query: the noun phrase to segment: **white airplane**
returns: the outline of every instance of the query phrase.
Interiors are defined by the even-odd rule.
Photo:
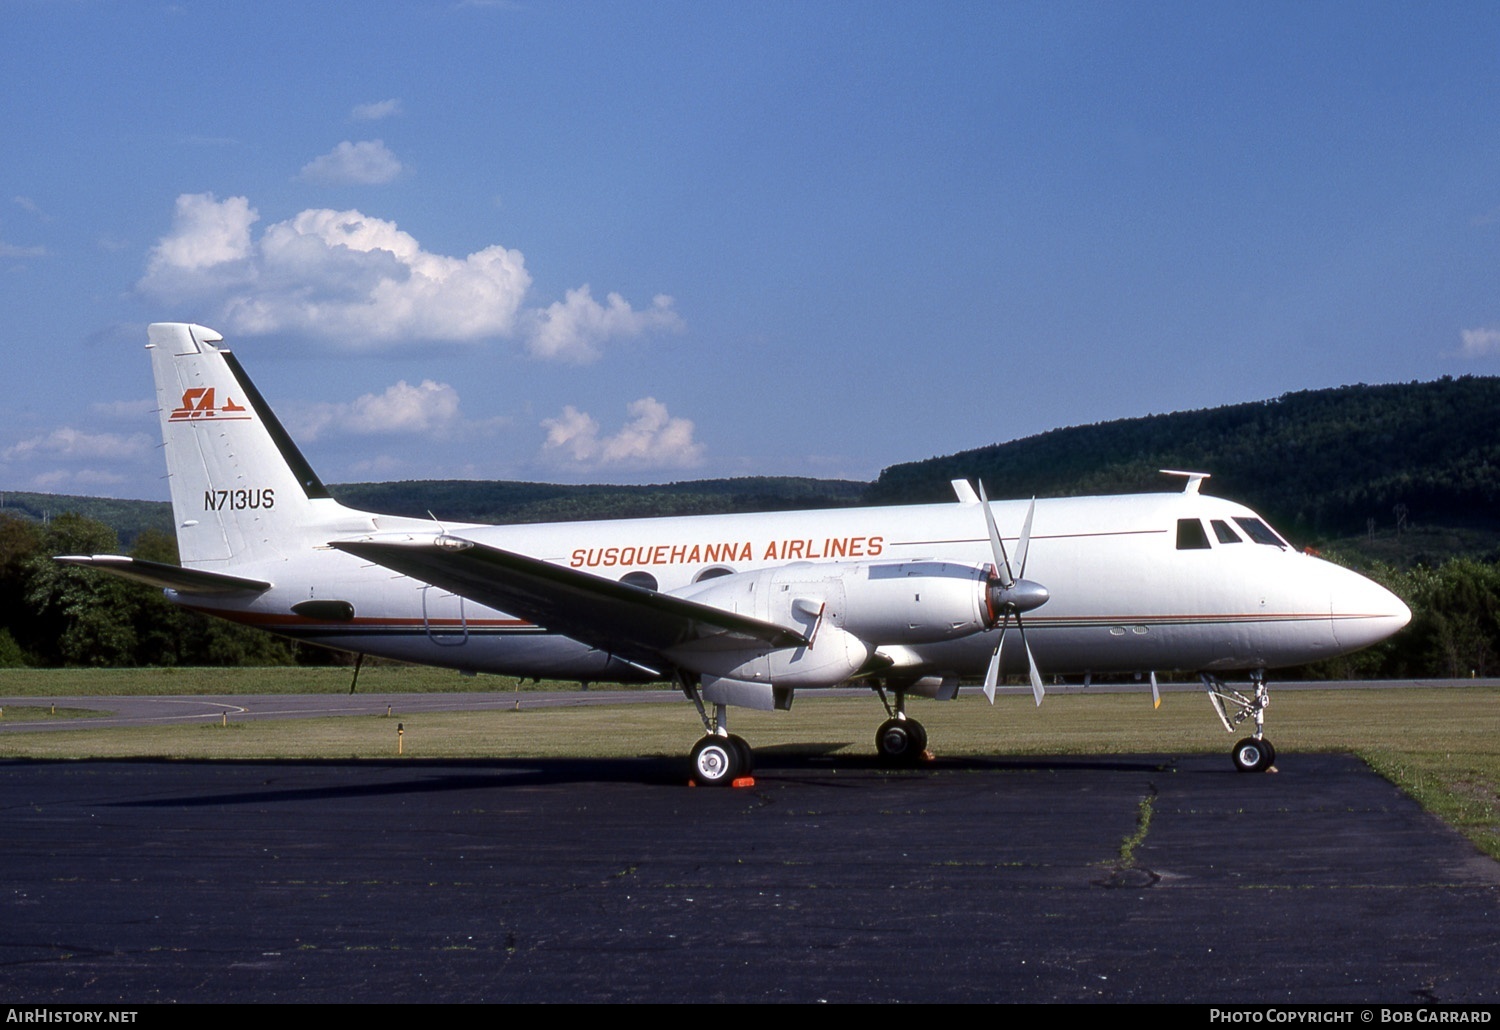
[[[1276,755],[1263,730],[1269,695],[1263,671],[1344,654],[1378,642],[1407,624],[1411,612],[1394,594],[1352,572],[1293,549],[1249,508],[1199,492],[1204,474],[1188,473],[1182,492],[991,503],[965,481],[955,481],[956,503],[870,508],[504,526],[443,523],[353,510],[332,498],[217,333],[196,324],[160,323],[148,331],[182,567],[107,555],[58,558],[159,586],[177,604],[307,642],[355,652],[476,672],[608,682],[674,681],[695,705],[707,731],[691,752],[692,777],[703,785],[727,784],[751,772],[754,752],[728,729],[727,708],[788,709],[797,690],[865,682],[878,692],[889,716],[876,733],[877,751],[892,762],[911,760],[926,750],[926,731],[905,712],[909,695],[952,699],[962,678],[980,679],[991,702],[1001,676],[1026,674],[1039,705],[1045,692],[1040,670],[1059,675],[1136,674],[1156,686],[1157,670],[1198,672],[1226,730],[1251,719],[1254,729],[1231,752],[1242,771],[1266,770]],[[1249,673],[1247,694],[1219,678],[1230,672]],[[1022,528],[1008,546],[996,523]]]

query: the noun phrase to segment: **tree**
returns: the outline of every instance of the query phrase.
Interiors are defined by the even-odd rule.
[[[132,618],[140,600],[139,588],[118,578],[54,562],[52,555],[114,553],[119,547],[113,530],[98,521],[68,512],[53,520],[44,530],[41,550],[26,563],[30,575],[25,596],[35,622],[36,635],[31,642],[34,650],[46,664],[77,664],[107,666],[134,664],[137,639]]]

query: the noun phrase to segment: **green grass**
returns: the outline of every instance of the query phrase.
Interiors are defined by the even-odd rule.
[[[683,756],[702,730],[689,705],[620,705],[540,709],[524,705],[534,686],[520,692],[521,711],[402,713],[376,716],[254,721],[98,730],[58,730],[0,735],[0,757],[63,758],[161,757],[186,759],[394,758],[400,723],[405,755],[414,758]],[[1353,752],[1497,859],[1500,851],[1500,689],[1490,687],[1370,689],[1357,688],[1274,692],[1267,730],[1286,766],[1301,752]],[[1004,695],[993,708],[974,690],[951,703],[913,702],[910,712],[926,724],[933,749],[944,756],[1051,755],[1133,753],[1216,753],[1225,755],[1236,736],[1224,734],[1205,699],[1190,693],[1167,693],[1157,711],[1144,691],[1127,694],[1055,694],[1037,709],[1028,696]],[[349,670],[185,670],[0,672],[0,695],[347,692]],[[801,693],[791,714],[733,710],[731,727],[759,749],[870,755],[882,711],[873,697],[830,697]],[[508,689],[515,681],[495,677],[464,678],[434,670],[385,667],[361,672],[360,692],[453,688]]]
[[[116,696],[286,694],[348,694],[353,673],[353,667],[247,667],[239,668],[193,667],[119,669],[70,668],[50,669],[0,669],[0,697]],[[367,664],[359,673],[358,688],[363,693],[431,693],[490,692],[514,689],[515,677],[466,676],[452,670],[384,662]],[[527,681],[525,691],[577,689],[577,682]]]

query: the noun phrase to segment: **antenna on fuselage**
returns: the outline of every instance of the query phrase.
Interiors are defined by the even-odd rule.
[[[1186,477],[1186,482],[1183,490],[1183,494],[1195,495],[1199,493],[1202,482],[1210,477],[1210,473],[1164,469],[1158,471],[1165,475]]]

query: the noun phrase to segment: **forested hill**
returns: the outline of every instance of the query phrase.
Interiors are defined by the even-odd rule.
[[[934,501],[950,498],[950,479],[983,477],[991,496],[1017,497],[1130,492],[1162,488],[1162,468],[1211,472],[1206,491],[1246,503],[1303,538],[1364,534],[1369,518],[1383,528],[1393,525],[1398,508],[1413,523],[1496,528],[1500,523],[1500,377],[1466,377],[1422,383],[1349,387],[1292,393],[1273,400],[1060,429],[1029,438],[887,468],[866,494],[868,504]]]
[[[952,478],[983,479],[992,497],[1052,496],[1176,489],[1156,472],[1166,467],[1210,472],[1207,492],[1244,501],[1302,542],[1363,535],[1371,518],[1382,533],[1395,527],[1398,509],[1410,525],[1473,528],[1494,542],[1500,526],[1500,377],[1465,377],[1424,383],[1350,387],[1288,394],[1274,400],[1065,428],[1021,440],[887,468],[874,484],[777,477],[706,480],[646,486],[579,486],[514,482],[432,481],[334,485],[331,491],[344,503],[367,510],[459,521],[509,523],[770,510],[950,500]],[[170,509],[165,503],[6,492],[0,495],[0,511],[34,521],[71,510],[110,524],[127,548],[144,527],[171,533]],[[1476,549],[1469,543],[1448,548],[1446,554]]]
[[[173,530],[170,504],[165,501],[150,501],[10,491],[0,491],[0,518],[14,518],[29,522],[45,523],[54,517],[67,513],[81,515],[110,527],[128,547],[145,530],[154,530],[170,535]]]
[[[339,485],[329,488],[342,503],[365,510],[424,518],[430,513],[440,519],[505,524],[839,507],[861,503],[869,483],[784,477],[748,477],[639,486],[547,484],[503,481],[420,481]]]
[[[503,524],[839,507],[860,504],[870,484],[861,482],[784,477],[749,477],[640,486],[604,485],[567,485],[501,481],[409,481],[331,485],[330,490],[341,503],[363,510],[447,521]],[[154,530],[170,536],[174,530],[168,501],[143,501],[4,491],[0,496],[0,518],[8,516],[41,523],[67,512],[84,515],[112,528],[128,550],[144,530]]]

